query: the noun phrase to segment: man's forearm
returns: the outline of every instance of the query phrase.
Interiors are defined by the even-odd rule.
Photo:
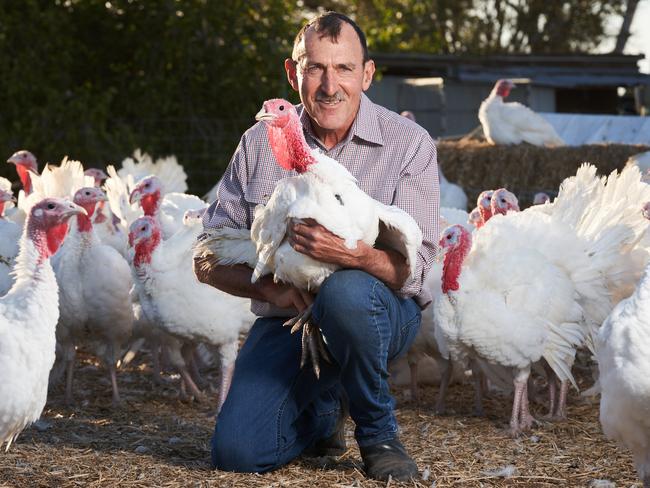
[[[233,295],[260,300],[265,300],[262,290],[266,280],[271,279],[269,276],[263,277],[255,283],[251,283],[251,278],[253,270],[247,266],[242,264],[231,265],[227,266],[223,265],[213,265],[207,269],[202,266],[203,263],[201,259],[194,259],[194,271],[199,281],[212,286],[220,290]]]
[[[405,258],[399,253],[395,251],[373,248],[359,240],[360,252],[357,259],[357,264],[352,266],[366,272],[374,276],[385,283],[388,287],[394,290],[399,290],[405,283],[409,275],[409,268]]]

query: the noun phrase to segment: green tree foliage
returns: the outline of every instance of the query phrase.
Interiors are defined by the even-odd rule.
[[[372,51],[407,51],[451,54],[512,53],[561,53],[591,50],[604,37],[603,20],[609,15],[620,13],[625,0],[604,1],[570,0],[329,0],[73,0],[22,0],[0,2],[0,58],[3,64],[0,79],[0,159],[23,147],[32,150],[42,162],[59,162],[64,155],[81,160],[88,166],[118,163],[137,146],[157,156],[175,153],[190,175],[190,189],[198,193],[210,187],[223,170],[243,130],[250,126],[262,100],[276,96],[295,97],[285,80],[281,61],[290,54],[293,38],[304,18],[322,9],[335,9],[355,18],[367,34]],[[0,174],[15,179],[13,168],[0,162]]]
[[[598,46],[605,36],[604,22],[609,15],[621,15],[626,0],[601,1],[579,0],[548,1],[544,0],[337,0],[324,1],[305,0],[306,6],[314,10],[332,9],[345,12],[356,20],[366,33],[370,49],[382,52],[412,51],[445,54],[482,54],[515,53],[555,54],[587,52]]]
[[[58,162],[65,155],[82,160],[88,166],[119,162],[137,146],[157,155],[175,153],[193,176],[192,188],[199,192],[211,186],[227,162],[242,131],[254,122],[253,116],[266,98],[289,95],[281,61],[290,53],[290,46],[298,26],[293,2],[286,0],[159,0],[70,0],[64,1],[23,0],[0,3],[0,58],[3,62],[0,84],[0,157],[8,157],[15,149],[30,148],[42,162]],[[15,174],[9,165],[1,164],[1,173],[15,179]]]

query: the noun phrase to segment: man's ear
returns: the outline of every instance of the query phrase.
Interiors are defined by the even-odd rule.
[[[298,91],[297,68],[297,62],[290,58],[286,58],[284,64],[285,69],[287,76],[288,82],[295,91]]]
[[[364,92],[370,87],[375,71],[375,65],[373,60],[369,60],[364,64],[363,75],[363,82],[362,86]]]

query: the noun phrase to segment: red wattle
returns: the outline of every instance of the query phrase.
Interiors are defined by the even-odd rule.
[[[21,164],[16,165],[16,169],[22,184],[25,194],[27,195],[31,194],[32,190],[32,186],[31,177],[27,168]]]
[[[146,263],[150,263],[152,258],[152,254],[160,243],[161,239],[160,231],[155,231],[150,238],[140,242],[135,247],[135,254],[133,262],[136,269]],[[132,242],[131,236],[129,236],[129,241]]]
[[[442,284],[442,292],[446,294],[450,291],[455,291],[459,290],[459,285],[458,280],[462,270],[462,266],[465,258],[469,252],[471,245],[471,238],[470,234],[465,232],[461,236],[461,241],[457,246],[449,249],[445,256],[443,265]]]
[[[141,198],[141,206],[145,216],[155,216],[158,210],[160,201],[160,191],[156,191],[146,195]]]
[[[66,222],[61,224],[54,226],[49,229],[46,234],[47,240],[47,250],[49,254],[43,257],[48,257],[56,253],[66,236],[68,229],[68,223]]]

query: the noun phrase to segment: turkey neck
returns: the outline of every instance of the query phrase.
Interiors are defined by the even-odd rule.
[[[135,253],[133,263],[139,275],[143,271],[142,267],[151,263],[153,253],[157,248],[161,241],[161,235],[159,231],[153,233],[150,238],[139,242],[135,245]]]
[[[28,168],[20,164],[16,166],[16,169],[24,189],[26,195],[31,194],[32,190],[31,178],[29,172]]]
[[[481,217],[481,221],[479,226],[476,227],[480,227],[483,225],[492,217],[492,214],[491,209],[487,208],[482,207],[484,206],[479,206],[479,213]]]
[[[77,215],[77,224],[79,232],[83,235],[88,235],[92,232],[93,228],[92,221],[92,217],[95,211],[96,203],[89,204],[80,204],[86,211],[88,215],[81,214]]]
[[[67,222],[44,229],[36,225],[31,224],[28,220],[20,244],[20,250],[15,263],[16,282],[9,293],[16,293],[21,289],[28,293],[34,289],[32,280],[38,280],[42,275],[42,269],[47,268],[52,272],[47,259],[56,252],[66,235],[68,228]],[[45,273],[45,281],[47,281],[48,273]]]
[[[268,127],[269,140],[271,148],[278,163],[281,167],[290,170],[294,170],[300,174],[304,173],[308,169],[309,165],[316,162],[307,143],[302,130],[302,126],[297,116],[291,118],[284,128]]]
[[[449,250],[445,255],[443,266],[442,283],[442,292],[446,294],[450,291],[457,291],[459,288],[458,280],[461,272],[464,260],[468,253],[471,246],[471,242],[469,238],[461,238],[461,241],[458,246]]]
[[[160,205],[160,200],[161,194],[159,190],[156,190],[155,192],[146,195],[142,197],[141,202],[141,206],[145,215],[157,218],[158,213]]]

